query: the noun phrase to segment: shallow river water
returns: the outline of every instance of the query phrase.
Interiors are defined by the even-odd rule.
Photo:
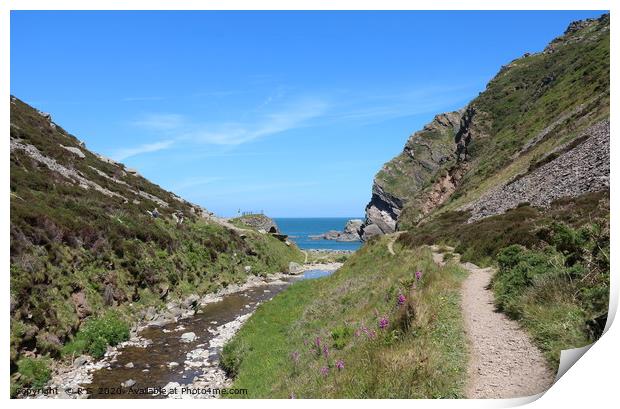
[[[331,274],[329,270],[308,270],[302,276],[287,278],[283,282],[269,283],[225,296],[219,301],[201,306],[196,314],[191,317],[178,320],[162,327],[148,327],[140,332],[140,336],[152,342],[145,348],[133,346],[124,347],[110,366],[93,372],[92,384],[83,385],[91,391],[90,398],[145,398],[158,397],[148,393],[129,393],[147,388],[163,387],[171,382],[187,385],[196,377],[204,373],[205,367],[193,367],[184,365],[189,353],[200,347],[209,352],[208,360],[216,363],[219,359],[220,347],[209,347],[209,343],[217,334],[217,328],[222,325],[234,321],[237,317],[252,313],[259,304],[272,298],[292,283],[301,279],[312,279]],[[188,343],[181,342],[181,334],[193,331],[197,337],[195,341]],[[121,384],[131,379],[136,383],[130,388],[122,388]]]

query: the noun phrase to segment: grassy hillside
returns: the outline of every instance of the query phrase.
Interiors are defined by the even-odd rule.
[[[605,324],[609,295],[609,190],[591,190],[571,198],[567,197],[553,201],[547,208],[537,208],[526,202],[507,212],[472,222],[467,206],[500,186],[527,176],[549,163],[553,163],[569,181],[573,167],[562,168],[561,155],[584,144],[589,135],[582,131],[609,118],[610,83],[609,14],[598,19],[573,22],[563,35],[551,42],[543,52],[524,55],[503,67],[482,93],[468,105],[453,136],[467,132],[472,136],[468,149],[471,157],[465,162],[457,163],[454,157],[419,170],[420,163],[410,158],[408,174],[388,178],[383,170],[399,163],[411,144],[436,143],[437,137],[426,129],[409,140],[403,153],[387,164],[378,174],[379,183],[388,193],[401,195],[405,204],[398,218],[398,229],[408,231],[399,238],[400,243],[412,249],[424,244],[446,243],[454,246],[464,259],[483,265],[496,265],[499,270],[494,285],[498,307],[522,322],[553,366],[557,365],[561,349],[580,347],[599,338]],[[426,176],[423,184],[408,175],[419,173]],[[428,169],[437,169],[430,177]]]
[[[11,372],[33,366],[19,361],[24,352],[41,356],[59,357],[63,347],[84,324],[106,314],[106,310],[117,310],[122,322],[135,319],[138,310],[150,305],[160,306],[169,300],[193,293],[202,294],[245,279],[247,265],[255,275],[287,270],[289,260],[303,261],[303,256],[293,244],[287,245],[269,235],[248,233],[243,235],[209,220],[207,212],[150,182],[121,164],[93,154],[77,139],[30,106],[12,96],[11,101],[11,289]]]
[[[368,243],[356,253],[332,276],[317,280],[299,282],[261,306],[224,350],[223,365],[236,379],[233,387],[249,389],[249,397],[302,398],[361,398],[398,397],[407,398],[460,397],[462,393],[466,363],[466,349],[459,305],[459,286],[466,273],[456,266],[439,267],[433,262],[429,249],[406,249],[396,245],[396,257],[387,252],[387,238],[381,238]],[[416,278],[416,270],[421,272],[420,280]]]

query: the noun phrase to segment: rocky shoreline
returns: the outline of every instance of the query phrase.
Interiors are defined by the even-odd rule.
[[[263,277],[251,276],[243,284],[232,284],[216,292],[202,296],[192,295],[181,301],[168,303],[164,311],[158,312],[152,307],[144,311],[138,322],[132,327],[129,340],[108,348],[102,359],[96,360],[87,355],[78,356],[72,363],[58,362],[53,369],[52,378],[43,389],[56,391],[48,394],[44,393],[33,396],[17,396],[23,398],[55,398],[68,399],[87,398],[91,392],[88,387],[84,387],[92,382],[94,372],[103,369],[112,370],[111,365],[116,362],[123,349],[129,347],[147,348],[152,342],[140,336],[140,332],[149,327],[161,328],[175,322],[179,324],[173,331],[180,332],[184,330],[181,320],[192,316],[203,306],[221,301],[226,296],[241,292],[255,287],[286,284],[285,278],[291,278],[294,274],[274,273]],[[187,354],[183,364],[185,368],[200,368],[203,373],[195,377],[187,386],[172,382],[161,388],[154,388],[150,396],[162,395],[171,398],[210,398],[219,397],[215,390],[228,387],[232,381],[219,366],[219,362],[215,357],[221,349],[235,334],[253,313],[236,316],[238,317],[209,331],[215,336],[207,343],[199,344]],[[337,270],[343,263],[311,263],[302,265],[296,275],[312,269]],[[181,335],[182,339],[187,338],[188,343],[196,340],[195,334],[189,332]],[[129,378],[119,386],[130,389],[136,382]],[[176,361],[168,364],[177,366]],[[164,333],[172,331],[163,329]]]
[[[364,222],[360,219],[350,219],[346,224],[343,231],[331,230],[325,233],[317,235],[310,235],[309,238],[313,240],[330,240],[346,242],[361,241],[362,229],[361,231]]]

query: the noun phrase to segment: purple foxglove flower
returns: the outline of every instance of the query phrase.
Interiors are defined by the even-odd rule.
[[[340,359],[336,361],[336,367],[339,371],[340,370],[344,369],[344,361],[341,359]]]
[[[402,305],[406,302],[406,298],[403,294],[399,294],[398,296],[397,303],[400,307]]]

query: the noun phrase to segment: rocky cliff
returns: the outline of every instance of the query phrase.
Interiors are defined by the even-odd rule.
[[[472,210],[472,220],[501,212],[517,205],[519,200],[542,206],[560,197],[576,195],[607,188],[609,171],[608,154],[609,132],[604,121],[609,117],[609,14],[597,18],[572,23],[563,35],[553,40],[542,52],[526,54],[502,67],[480,95],[459,111],[437,115],[429,124],[409,137],[401,154],[385,164],[375,177],[371,199],[366,208],[366,218],[362,231],[363,239],[400,229],[410,229],[445,210]],[[535,171],[545,161],[552,162]],[[556,180],[561,179],[560,188]]]

